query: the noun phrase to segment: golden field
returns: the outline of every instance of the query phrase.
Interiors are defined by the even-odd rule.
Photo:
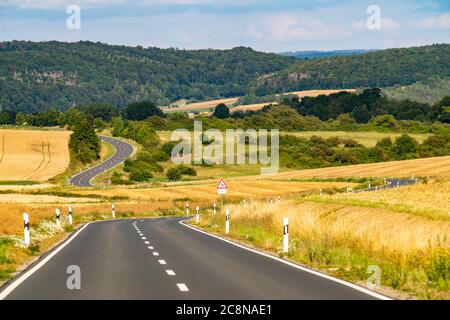
[[[100,190],[87,190],[73,191],[74,194],[87,195],[91,194],[110,197],[115,196],[122,196],[127,197],[132,200],[137,200],[146,201],[150,200],[155,201],[172,201],[178,199],[188,198],[194,201],[210,201],[210,204],[220,197],[216,194],[216,188],[218,181],[190,182],[193,184],[186,184],[164,187],[142,188],[120,188]],[[308,192],[318,192],[320,189],[345,187],[348,183],[330,182],[317,183],[313,182],[262,181],[245,181],[248,179],[232,179],[225,182],[228,184],[228,191],[227,198],[236,199],[258,199],[271,197],[297,195]]]
[[[67,131],[49,131],[27,130],[20,130],[0,129],[0,180],[17,181],[26,180],[41,181],[45,181],[65,171],[69,164],[70,160],[68,146],[68,142],[71,132]]]
[[[400,208],[411,208],[411,211],[421,209],[446,215],[450,218],[450,180],[441,180],[433,181],[425,184],[421,184],[386,190],[381,190],[377,192],[358,193],[336,194],[330,197],[334,201],[338,202],[342,200],[357,201],[362,201],[367,204],[384,204],[387,206],[391,206]]]
[[[292,171],[284,172],[272,175],[270,179],[283,180],[307,178],[327,178],[350,177],[376,177],[384,178],[385,177],[411,177],[411,175],[425,177],[450,177],[450,156],[441,157],[426,158],[410,160],[386,162],[367,164],[324,168]]]
[[[191,111],[207,109],[211,108],[215,108],[217,105],[222,103],[228,106],[234,103],[240,99],[238,98],[226,98],[224,99],[220,99],[200,102],[185,104],[178,107],[168,108],[170,107],[165,107],[161,108],[163,112],[180,111]]]
[[[237,97],[235,98],[227,98],[207,101],[185,104],[183,104],[177,107],[163,107],[161,108],[163,112],[186,111],[196,111],[210,109],[214,109],[218,104],[223,103],[228,106],[232,105],[240,99]],[[310,90],[290,92],[285,93],[282,95],[290,95],[288,94],[296,95],[300,98],[307,97],[316,97],[320,95],[328,95],[344,91],[349,92],[355,92],[355,89],[339,89],[337,90]],[[239,110],[250,110],[254,111],[262,109],[262,108],[267,105],[271,103],[269,102],[265,103],[261,103],[249,105],[242,105],[235,107],[230,110],[233,112]]]

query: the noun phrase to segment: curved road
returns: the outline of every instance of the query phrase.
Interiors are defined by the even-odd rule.
[[[128,158],[133,152],[133,147],[129,144],[121,140],[112,137],[100,136],[101,140],[110,144],[114,147],[116,151],[115,154],[105,161],[95,166],[75,175],[69,180],[69,184],[82,187],[93,187],[91,181],[94,177],[103,172],[110,169],[119,164]]]
[[[32,265],[24,272],[0,290],[0,299],[208,299],[274,299],[278,300],[303,299],[385,299],[385,297],[368,290],[299,266],[278,258],[260,253],[198,230],[184,224],[185,218],[152,218],[143,220],[131,219],[101,221],[87,224],[58,247]],[[75,274],[79,275],[79,287],[73,287]]]

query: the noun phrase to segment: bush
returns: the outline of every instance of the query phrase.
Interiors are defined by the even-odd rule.
[[[130,181],[141,182],[148,182],[153,177],[152,173],[148,170],[143,169],[133,168],[129,177]]]
[[[179,171],[181,175],[196,176],[197,174],[196,170],[194,168],[183,165],[179,165],[176,167],[178,171]]]
[[[176,168],[169,168],[166,173],[166,177],[171,181],[176,181],[180,180],[182,176],[178,169]]]

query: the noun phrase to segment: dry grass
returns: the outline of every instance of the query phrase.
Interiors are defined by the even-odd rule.
[[[218,181],[201,182],[190,185],[183,185],[154,188],[128,188],[118,189],[90,190],[72,191],[75,193],[84,195],[93,194],[104,196],[125,196],[133,200],[146,200],[169,201],[184,198],[189,198],[195,201],[214,201],[219,197],[216,193],[216,188]],[[227,181],[228,189],[228,193],[227,198],[234,199],[258,199],[270,197],[296,195],[308,192],[316,192],[321,189],[340,187],[345,187],[347,183],[329,182],[318,183],[312,182],[264,181],[249,181],[242,179],[232,179]]]
[[[334,167],[314,169],[291,171],[276,174],[271,177],[273,179],[289,179],[312,178],[322,178],[326,177],[330,178],[345,177],[360,177],[361,173],[365,177],[411,177],[412,175],[425,177],[429,176],[436,177],[450,177],[450,155],[445,157],[425,158],[421,159],[365,164],[348,166]]]
[[[60,208],[63,220],[67,215],[68,206],[71,205],[73,209],[74,222],[77,223],[80,217],[96,212],[107,215],[111,212],[111,203],[95,203],[83,204],[79,203],[55,204],[36,204],[32,205],[26,204],[12,204],[0,203],[0,235],[6,235],[21,234],[23,231],[23,225],[22,216],[23,212],[29,213],[31,226],[34,226],[46,219],[54,219],[55,209]],[[169,202],[162,202],[155,201],[151,202],[115,202],[117,216],[122,212],[134,213],[137,214],[150,213],[151,211],[173,209],[175,214],[175,208],[173,203]]]
[[[224,99],[221,99],[206,101],[194,103],[186,104],[182,105],[177,108],[171,108],[165,107],[161,108],[164,112],[179,111],[189,111],[202,110],[211,108],[215,108],[218,104],[223,103],[226,105],[230,105],[236,102],[240,98],[228,98]]]
[[[271,103],[269,102],[265,102],[267,103],[261,103],[245,105],[240,105],[230,109],[230,112],[243,111],[256,111],[261,109],[266,106],[270,105]],[[271,104],[276,104],[275,102]]]
[[[0,132],[0,180],[10,180],[15,181],[26,180],[45,181],[65,171],[69,164],[70,160],[68,146],[68,140],[71,132],[63,131],[15,130],[3,129]]]
[[[450,220],[450,180],[443,180],[441,181],[435,181],[425,184],[420,184],[396,189],[384,190],[375,192],[340,194],[336,194],[330,197],[334,200],[356,200],[365,201],[368,203],[384,204],[392,206],[397,206],[408,207],[416,209],[431,210],[448,215]]]
[[[449,219],[439,220],[413,214],[403,213],[381,208],[375,208],[336,203],[323,203],[300,199],[271,204],[266,201],[255,201],[250,203],[230,205],[230,219],[231,223],[229,236],[251,244],[265,250],[281,254],[282,243],[283,217],[289,218],[290,258],[345,279],[358,282],[364,286],[367,276],[367,266],[376,265],[381,268],[381,285],[411,292],[421,298],[448,299],[450,250],[450,223]],[[201,216],[200,223],[209,230],[224,234],[224,214],[211,214]]]
[[[354,89],[339,89],[335,90],[310,90],[300,91],[290,92],[286,94],[294,94],[298,96],[300,97],[298,98],[309,97],[316,97],[320,95],[328,95],[344,91],[346,92],[353,93],[357,90]]]
[[[424,217],[395,212],[383,209],[323,203],[286,201],[279,203],[271,204],[267,202],[254,201],[244,207],[240,204],[230,206],[231,215],[233,220],[250,219],[254,221],[263,221],[267,218],[271,219],[274,230],[282,230],[283,217],[289,217],[290,234],[293,238],[302,237],[313,238],[327,236],[340,242],[355,241],[371,250],[378,252],[387,252],[406,255],[440,245],[450,246],[450,221],[440,221],[428,219]],[[279,244],[273,243],[273,250]]]

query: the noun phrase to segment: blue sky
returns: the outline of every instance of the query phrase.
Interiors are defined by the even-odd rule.
[[[0,0],[0,41],[13,40],[45,41],[50,40],[70,41],[89,40],[114,44],[185,48],[189,49],[208,48],[224,49],[239,46],[248,46],[261,51],[276,52],[287,51],[406,47],[436,43],[450,43],[450,0],[444,0],[308,0],[103,0]],[[81,9],[81,30],[67,30],[66,21],[69,16],[66,12],[68,5],[79,5]],[[369,30],[365,23],[369,16],[366,11],[370,5],[377,5],[381,11],[381,30]]]

